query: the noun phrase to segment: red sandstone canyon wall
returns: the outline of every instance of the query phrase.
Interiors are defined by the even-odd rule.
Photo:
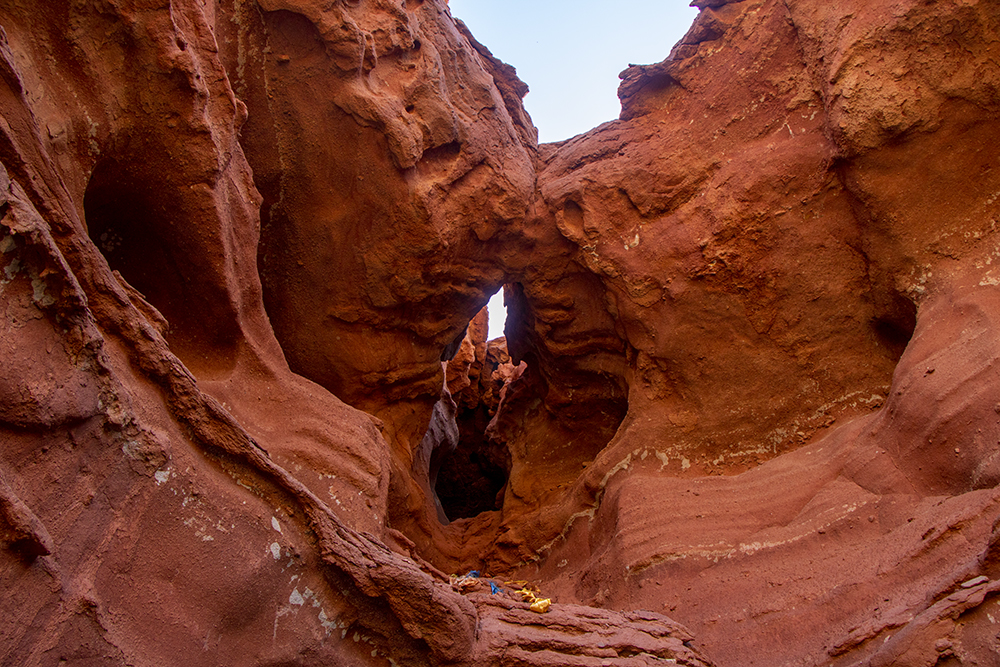
[[[0,5],[0,571],[5,594],[0,663],[15,665],[994,665],[1000,654],[1000,495],[998,200],[1000,186],[1000,9],[988,0],[821,2],[814,0],[706,0],[690,33],[659,64],[631,66],[621,74],[622,117],[562,143],[542,145],[520,102],[527,88],[452,16],[445,0],[87,0],[69,3],[10,0]],[[501,287],[510,309],[505,339],[486,341],[484,304]]]

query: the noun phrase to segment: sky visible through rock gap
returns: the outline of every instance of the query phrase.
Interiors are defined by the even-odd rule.
[[[619,0],[615,3],[593,0],[568,1],[564,0],[449,0],[452,15],[466,23],[475,37],[503,61],[515,67],[519,76],[531,89],[523,102],[539,132],[540,143],[565,140],[618,117],[620,106],[617,96],[618,74],[630,64],[649,64],[663,60],[673,46],[687,32],[698,10],[688,6],[688,0]],[[502,336],[506,314],[501,290],[490,301],[489,338]]]

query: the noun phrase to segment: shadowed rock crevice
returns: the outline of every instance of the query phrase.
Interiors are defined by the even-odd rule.
[[[230,296],[226,293],[223,280],[212,280],[225,267],[219,263],[223,252],[206,252],[206,247],[221,242],[211,229],[197,229],[197,222],[209,208],[210,190],[206,184],[177,185],[187,191],[183,196],[172,196],[162,174],[150,171],[158,148],[138,139],[125,140],[95,166],[87,186],[83,204],[88,233],[114,271],[139,293],[138,307],[144,299],[166,319],[162,332],[175,353],[205,378],[232,368],[240,332]]]
[[[514,368],[506,351],[505,338],[499,337],[485,343],[485,359],[478,358],[469,373],[470,384],[456,396],[457,407],[456,420],[459,435],[457,446],[444,459],[437,477],[435,490],[449,520],[473,517],[483,512],[503,509],[503,496],[511,469],[511,456],[508,444],[498,438],[494,424],[501,406],[501,398],[505,387],[523,368]]]
[[[485,306],[469,323],[462,336],[446,349],[442,356],[447,356],[447,363],[443,364],[446,391],[437,405],[425,438],[437,443],[431,453],[429,481],[444,524],[457,519],[474,517],[484,512],[502,509],[504,489],[510,472],[510,454],[507,444],[498,438],[494,426],[506,385],[524,370],[511,365],[504,337],[487,340],[489,312]],[[442,418],[447,418],[447,426],[442,425]]]
[[[873,329],[877,338],[897,362],[902,356],[913,335],[916,325],[917,310],[915,304],[910,300],[901,295],[896,295],[887,306],[889,306],[883,314],[877,316],[872,322]]]

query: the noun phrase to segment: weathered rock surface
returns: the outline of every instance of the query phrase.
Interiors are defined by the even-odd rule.
[[[978,576],[997,577],[988,559],[998,514],[994,468],[1000,445],[996,255],[999,70],[995,63],[1000,15],[991,3],[787,3],[750,0],[707,5],[691,30],[663,64],[632,67],[621,74],[622,119],[541,152],[537,211],[575,245],[576,275],[559,269],[524,287],[524,327],[508,342],[545,380],[546,423],[564,425],[586,374],[614,375],[627,394],[627,415],[582,474],[571,456],[550,457],[542,429],[517,433],[511,475],[514,497],[495,556],[500,562],[525,561],[518,576],[547,581],[557,595],[603,606],[660,609],[686,624],[718,664],[993,664],[999,647],[991,582],[970,598],[959,585]]]
[[[713,0],[665,61],[622,72],[622,118],[563,143],[541,146],[520,101],[527,88],[435,0],[88,1],[65,3],[7,0],[0,8],[0,574],[7,604],[0,628],[2,664],[699,665],[988,665],[1000,654],[1000,376],[997,218],[1000,213],[1000,11],[988,0],[850,2]],[[486,341],[483,304],[502,285],[510,308],[506,341]],[[496,577],[467,590],[442,573],[474,569]],[[539,615],[512,591],[528,585],[555,603]]]

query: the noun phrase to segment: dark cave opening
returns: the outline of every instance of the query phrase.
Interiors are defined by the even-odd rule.
[[[485,306],[470,323],[465,350],[455,350],[449,365],[450,372],[467,373],[468,383],[453,395],[458,436],[454,449],[439,448],[432,459],[431,478],[435,493],[449,521],[474,517],[484,512],[500,510],[511,466],[511,456],[508,448],[491,425],[499,407],[501,391],[513,368],[503,335],[487,341],[489,309]],[[471,355],[467,369],[463,357]]]
[[[157,149],[125,144],[117,150],[108,152],[115,156],[100,160],[92,172],[84,197],[84,212],[89,236],[114,271],[167,321],[162,332],[171,348],[192,371],[203,374],[232,364],[239,332],[236,316],[225,289],[224,269],[213,249],[218,243],[206,218],[204,203],[188,193],[197,191],[189,186],[172,183],[157,170]],[[150,320],[158,321],[158,317],[133,297],[136,305]],[[129,158],[132,148],[142,151],[143,158]]]
[[[899,361],[915,331],[916,323],[916,306],[911,300],[900,294],[895,293],[877,300],[880,312],[873,320],[871,324],[875,336],[879,343],[887,349],[895,362]]]
[[[502,507],[503,496],[510,470],[510,454],[505,443],[492,440],[477,429],[484,428],[482,411],[460,411],[456,418],[458,422],[460,435],[457,448],[444,458],[436,480],[435,491],[449,521],[474,517],[484,512],[498,510]]]
[[[456,422],[458,426],[458,443],[455,449],[442,458],[436,479],[435,492],[449,520],[473,517],[483,512],[497,510],[502,507],[504,493],[511,466],[511,456],[507,445],[490,426],[499,406],[499,393],[504,381],[496,378],[499,365],[510,361],[502,338],[491,342],[483,368],[478,392],[465,393],[456,397]]]

